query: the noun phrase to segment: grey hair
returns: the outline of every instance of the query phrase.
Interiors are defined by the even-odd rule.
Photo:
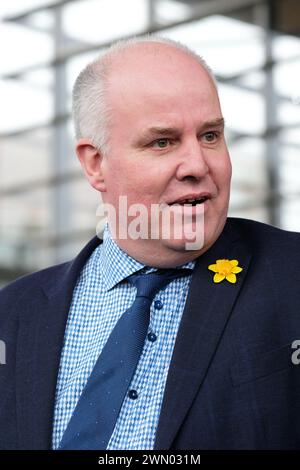
[[[182,51],[196,60],[205,69],[217,88],[216,80],[212,71],[203,58],[183,44],[177,41],[168,38],[152,35],[151,34],[118,41],[111,46],[103,53],[90,63],[81,71],[74,84],[72,96],[72,108],[76,139],[87,138],[91,141],[93,145],[104,153],[108,151],[107,144],[108,138],[107,131],[111,117],[111,111],[105,99],[106,93],[107,79],[109,75],[113,58],[119,53],[140,43],[150,43],[165,44]]]

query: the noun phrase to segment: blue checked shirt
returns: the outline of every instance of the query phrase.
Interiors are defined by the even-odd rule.
[[[86,384],[100,353],[119,318],[135,302],[136,288],[128,283],[119,282],[142,268],[150,272],[154,268],[147,268],[121,250],[111,237],[106,225],[103,236],[103,243],[96,248],[82,270],[74,290],[66,327],[56,390],[52,442],[52,448],[57,449],[83,389]],[[167,287],[156,295],[150,310],[150,322],[148,332],[152,334],[150,340],[146,337],[144,347],[129,389],[137,390],[138,395],[136,400],[126,395],[107,449],[153,449],[169,366],[186,299],[191,276],[176,279],[169,283]],[[192,261],[180,267],[193,268],[196,262]]]

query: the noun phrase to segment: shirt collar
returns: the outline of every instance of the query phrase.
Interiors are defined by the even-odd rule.
[[[107,222],[103,232],[103,242],[101,246],[101,250],[99,260],[102,278],[107,291],[132,274],[142,269],[146,272],[151,272],[155,270],[154,268],[146,266],[133,258],[121,249],[113,239],[112,237]],[[194,269],[196,261],[194,260],[178,267],[185,268]]]

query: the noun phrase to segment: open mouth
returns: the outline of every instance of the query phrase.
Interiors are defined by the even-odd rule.
[[[191,206],[196,206],[200,204],[202,204],[207,200],[209,199],[207,196],[196,199],[188,199],[176,201],[173,203],[168,204],[171,206],[175,205],[179,205],[186,206],[184,205]]]

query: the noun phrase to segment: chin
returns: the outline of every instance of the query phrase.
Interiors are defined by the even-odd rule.
[[[175,239],[163,240],[163,245],[170,250],[171,248],[171,250],[183,253],[192,252],[196,253],[201,251],[203,249],[204,245],[204,241],[200,240],[200,241],[196,239],[196,237],[192,238],[194,239],[187,238]]]
[[[213,226],[207,225],[203,231],[203,227],[199,230],[195,231],[194,227],[189,232],[188,227],[185,232],[184,236],[178,239],[174,239],[162,240],[162,243],[168,248],[178,252],[185,253],[190,253],[194,252],[198,256],[208,250],[218,238],[223,228],[226,218],[224,222],[217,226]]]
[[[185,252],[190,251],[201,251],[204,245],[205,236],[203,223],[197,225],[193,222],[185,225],[183,230],[181,226],[177,231],[174,227],[172,232],[173,236],[162,241],[164,244],[177,251]]]

